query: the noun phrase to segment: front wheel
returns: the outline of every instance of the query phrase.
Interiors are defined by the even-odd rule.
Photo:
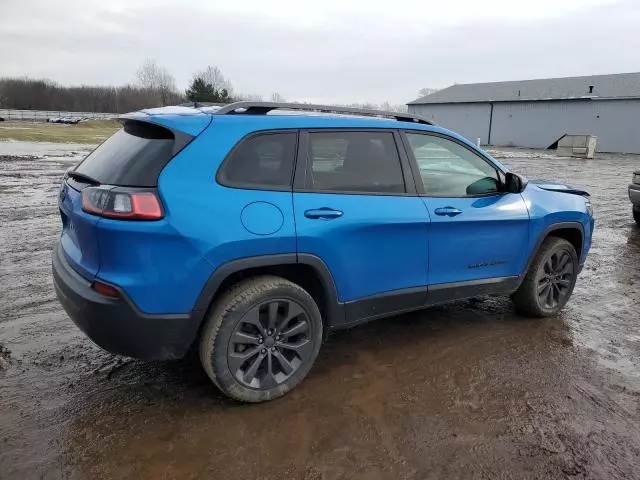
[[[223,393],[237,400],[256,403],[280,397],[296,386],[309,372],[319,352],[323,331],[321,315],[313,298],[301,287],[283,278],[270,276],[261,276],[242,281],[234,286],[219,299],[208,317],[200,339],[200,357],[204,370]]]
[[[637,225],[640,226],[640,207],[636,206],[634,206],[633,209],[633,217]]]
[[[541,247],[518,290],[511,296],[517,310],[523,314],[541,317],[548,317],[556,314],[565,306],[573,291],[576,282],[579,264],[577,254],[573,246],[566,240],[555,237],[548,237],[543,242]]]

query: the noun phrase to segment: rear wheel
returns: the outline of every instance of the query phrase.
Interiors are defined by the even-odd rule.
[[[523,314],[544,317],[555,315],[565,306],[573,291],[577,277],[578,269],[578,258],[574,247],[566,240],[555,237],[549,237],[544,240],[538,253],[519,288],[512,296],[516,309]]]
[[[309,372],[317,356],[322,340],[322,320],[316,303],[306,291],[294,283],[279,277],[263,276],[243,281],[235,285],[217,302],[208,318],[200,340],[200,358],[205,371],[222,392],[235,399],[246,402],[262,402],[282,396],[297,385]]]
[[[633,217],[637,225],[640,226],[640,207],[636,206],[634,206],[633,209]]]

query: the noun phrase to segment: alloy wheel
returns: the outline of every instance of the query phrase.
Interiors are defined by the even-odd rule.
[[[557,252],[552,253],[545,262],[537,283],[537,292],[540,303],[545,309],[553,309],[564,303],[570,294],[574,275],[574,264],[570,255],[568,252],[562,250]]]
[[[273,388],[290,378],[309,359],[313,352],[313,339],[309,316],[300,304],[290,299],[272,299],[255,306],[245,314],[236,326],[231,336],[227,357],[228,365],[236,380],[246,387],[263,390]]]

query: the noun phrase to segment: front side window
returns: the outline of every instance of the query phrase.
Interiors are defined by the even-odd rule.
[[[308,155],[311,165],[306,187],[313,190],[359,193],[405,193],[405,186],[399,157],[392,132],[378,132],[332,131],[330,132],[310,132],[309,137],[309,150]]]
[[[285,132],[283,133],[268,133],[256,135],[242,141],[223,165],[220,177],[221,183],[228,185],[243,186],[261,186],[290,188],[296,149],[297,132]]]
[[[456,142],[438,136],[421,134],[405,133],[417,162],[426,194],[435,196],[458,197],[481,195],[499,192],[501,183],[496,169],[481,157]]]

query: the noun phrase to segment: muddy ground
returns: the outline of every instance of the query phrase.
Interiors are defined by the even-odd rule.
[[[640,229],[633,226],[626,190],[633,169],[640,166],[639,156],[601,155],[593,161],[559,159],[542,151],[502,150],[495,154],[513,169],[527,176],[569,181],[592,191],[597,224],[593,248],[570,304],[558,318],[543,320],[516,317],[508,298],[483,298],[376,322],[330,337],[309,377],[289,395],[272,403],[254,406],[240,405],[222,398],[193,359],[171,362],[132,361],[100,351],[74,327],[55,299],[50,277],[50,250],[60,230],[56,206],[57,185],[65,168],[77,161],[77,155],[45,154],[45,158],[0,157],[0,472],[1,479],[62,478],[212,479],[217,478],[315,479],[460,478],[640,478]]]

